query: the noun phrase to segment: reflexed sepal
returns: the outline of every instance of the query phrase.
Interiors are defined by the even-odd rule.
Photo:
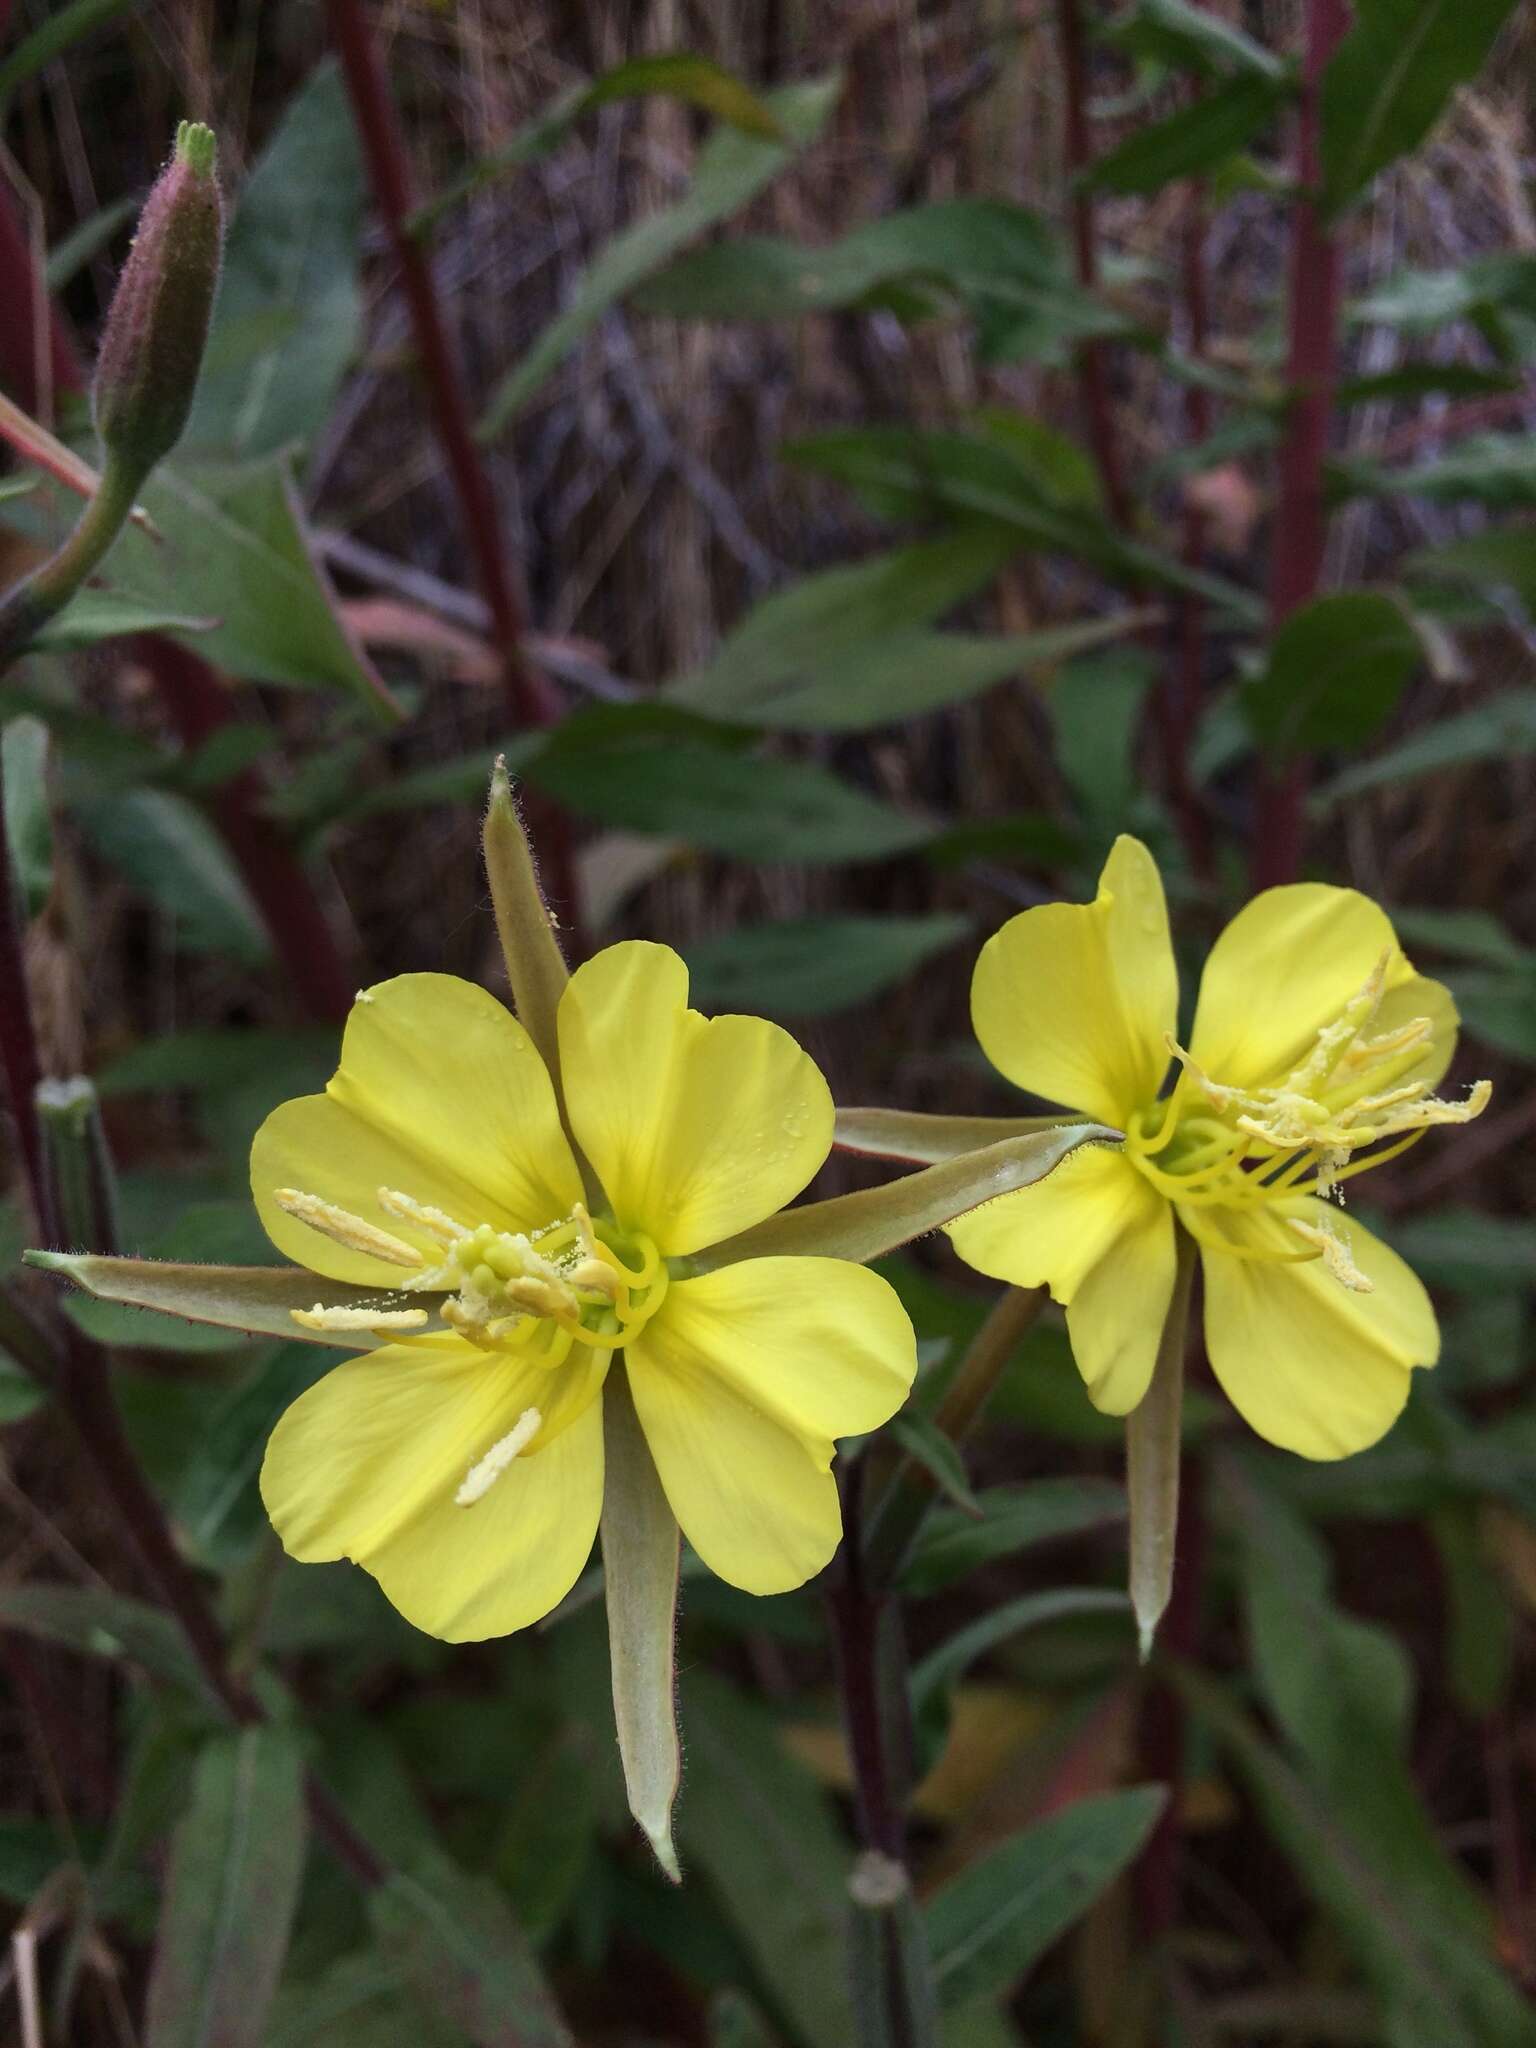
[[[311,1311],[320,1300],[328,1308],[394,1307],[382,1299],[379,1290],[320,1278],[300,1267],[277,1268],[217,1266],[29,1250],[24,1256],[28,1264],[59,1274],[96,1297],[170,1315],[189,1321],[344,1350],[367,1350],[399,1339],[398,1329],[311,1329],[294,1321],[295,1311]],[[428,1310],[428,1321],[411,1335],[441,1333],[447,1328],[436,1312],[445,1296],[416,1294],[411,1305]],[[152,1326],[146,1328],[145,1343],[153,1344]]]
[[[855,1107],[836,1111],[834,1142],[837,1149],[864,1155],[923,1164],[939,1163],[1017,1136],[1082,1124],[1086,1119],[1057,1116],[1020,1117],[960,1116],[891,1109]]]
[[[670,1821],[680,1778],[680,1749],[677,1728],[675,1651],[680,1535],[636,1413],[623,1369],[610,1374],[603,1395],[605,1468],[601,1530],[615,1720],[629,1806],[669,1879],[681,1881]]]
[[[980,1205],[1038,1182],[1084,1143],[1119,1144],[1121,1134],[1104,1126],[1083,1122],[1027,1132],[944,1161],[877,1187],[785,1210],[749,1230],[699,1253],[689,1264],[694,1271],[707,1271],[747,1258],[774,1256],[826,1256],[864,1264],[951,1222]]]
[[[1141,1661],[1149,1657],[1157,1626],[1170,1600],[1176,1551],[1182,1435],[1181,1424],[1188,1317],[1195,1247],[1181,1227],[1177,1233],[1177,1270],[1153,1375],[1144,1398],[1126,1419],[1126,1450],[1130,1527],[1129,1590],[1137,1624]]]
[[[496,759],[483,835],[483,850],[497,928],[517,1014],[554,1080],[564,1119],[556,1022],[560,999],[570,975],[555,934],[555,924],[538,882],[532,851],[512,792],[504,758]]]

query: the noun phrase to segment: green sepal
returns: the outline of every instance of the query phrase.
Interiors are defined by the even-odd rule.
[[[1084,1119],[1056,1116],[1019,1117],[960,1116],[879,1108],[853,1108],[837,1110],[834,1141],[837,1150],[922,1164],[934,1164],[996,1144],[1005,1139],[1082,1123]]]
[[[427,1325],[407,1332],[385,1330],[376,1336],[365,1330],[314,1330],[293,1321],[293,1311],[312,1309],[318,1301],[328,1307],[380,1306],[380,1289],[329,1280],[298,1267],[271,1268],[207,1265],[30,1250],[23,1255],[28,1264],[64,1276],[90,1295],[195,1322],[341,1350],[364,1351],[406,1338],[445,1333],[447,1328],[436,1312],[446,1295],[424,1294],[402,1297],[403,1304],[427,1310]],[[153,1326],[146,1326],[145,1343],[153,1346]]]
[[[682,1881],[670,1820],[680,1781],[681,1757],[677,1725],[675,1649],[680,1550],[680,1531],[664,1493],[621,1366],[607,1380],[603,1400],[605,1474],[601,1530],[615,1723],[629,1806],[666,1875],[676,1884]]]
[[[706,1272],[744,1259],[773,1256],[822,1256],[866,1263],[951,1222],[984,1203],[1040,1181],[1083,1143],[1119,1145],[1121,1134],[1104,1126],[1082,1123],[1029,1131],[945,1160],[877,1187],[789,1209],[678,1264],[691,1272]]]

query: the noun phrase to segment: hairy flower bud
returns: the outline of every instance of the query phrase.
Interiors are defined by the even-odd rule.
[[[178,129],[173,157],[150,191],[107,318],[93,392],[96,425],[106,451],[140,480],[172,450],[185,428],[196,386],[218,280],[223,236],[223,207],[215,170],[215,137],[205,125],[183,122]]]

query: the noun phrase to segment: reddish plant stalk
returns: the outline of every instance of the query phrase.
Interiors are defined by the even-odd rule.
[[[1070,205],[1077,281],[1086,289],[1095,289],[1099,277],[1095,212],[1093,196],[1076,182],[1092,160],[1092,149],[1087,109],[1087,60],[1080,0],[1057,0],[1057,18],[1064,91],[1066,169],[1072,185]],[[1132,515],[1110,402],[1104,345],[1096,339],[1081,343],[1076,358],[1078,381],[1092,451],[1111,519],[1122,531],[1130,527]]]
[[[1297,118],[1294,172],[1297,189],[1289,250],[1287,383],[1291,396],[1280,456],[1269,596],[1270,631],[1318,592],[1327,531],[1324,467],[1336,389],[1341,271],[1338,241],[1322,218],[1314,198],[1321,174],[1320,85],[1324,71],[1349,23],[1344,0],[1307,0],[1302,84]],[[1301,869],[1308,764],[1303,758],[1261,774],[1251,865],[1252,886],[1259,889],[1294,879]]]
[[[1160,695],[1163,712],[1160,722],[1165,783],[1196,874],[1209,878],[1213,851],[1208,820],[1189,777],[1189,753],[1200,714],[1204,675],[1204,601],[1195,591],[1185,591],[1178,600],[1176,668],[1165,679]],[[1193,363],[1203,360],[1209,334],[1205,262],[1205,212],[1203,187],[1193,182],[1188,189],[1180,235],[1181,274],[1188,331],[1188,352]],[[1186,568],[1199,569],[1205,554],[1207,519],[1193,496],[1185,502],[1181,555]],[[1185,425],[1189,446],[1207,439],[1211,426],[1211,398],[1207,388],[1192,380],[1185,394]]]
[[[84,375],[62,317],[46,296],[35,268],[29,243],[9,195],[0,190],[0,303],[5,304],[7,317],[0,321],[0,379],[34,415],[55,410],[53,402],[59,392],[78,392],[84,389]]]
[[[409,228],[414,203],[404,142],[379,55],[360,0],[329,0],[328,12],[374,192],[400,272],[422,373],[427,385],[441,449],[459,505],[464,532],[495,629],[508,708],[522,727],[544,727],[558,722],[562,707],[547,678],[526,660],[526,611],[503,546],[494,494],[475,443],[462,374],[446,330],[427,252]],[[573,951],[584,952],[579,893],[569,818],[549,799],[537,798],[527,810],[550,875],[551,895]]]

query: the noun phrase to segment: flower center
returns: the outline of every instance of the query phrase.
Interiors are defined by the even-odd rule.
[[[1384,954],[1367,981],[1333,1021],[1318,1030],[1313,1047],[1296,1067],[1275,1085],[1243,1090],[1211,1079],[1171,1037],[1168,1046],[1181,1068],[1173,1091],[1132,1116],[1125,1138],[1125,1153],[1159,1192],[1178,1206],[1181,1220],[1196,1240],[1240,1257],[1277,1262],[1322,1259],[1331,1275],[1352,1291],[1370,1291],[1372,1283],[1355,1266],[1342,1236],[1305,1216],[1271,1210],[1291,1233],[1235,1240],[1221,1228],[1221,1211],[1256,1211],[1279,1200],[1314,1195],[1327,1200],[1347,1180],[1399,1154],[1435,1125],[1467,1123],[1486,1107],[1492,1084],[1478,1081],[1462,1103],[1436,1098],[1427,1080],[1407,1078],[1432,1049],[1433,1024],[1423,1017],[1372,1035],[1392,955]]]
[[[435,1241],[435,1258],[393,1233],[302,1190],[275,1190],[278,1206],[337,1243],[410,1270],[397,1292],[372,1305],[292,1311],[295,1321],[320,1331],[367,1330],[381,1335],[422,1331],[430,1321],[428,1310],[406,1303],[410,1294],[442,1293],[441,1320],[467,1340],[490,1353],[514,1349],[550,1367],[563,1363],[578,1346],[612,1352],[633,1341],[660,1306],[669,1285],[668,1269],[649,1237],[623,1232],[607,1220],[594,1221],[579,1203],[570,1215],[531,1233],[507,1232],[487,1223],[470,1226],[395,1189],[377,1190],[379,1210]]]

